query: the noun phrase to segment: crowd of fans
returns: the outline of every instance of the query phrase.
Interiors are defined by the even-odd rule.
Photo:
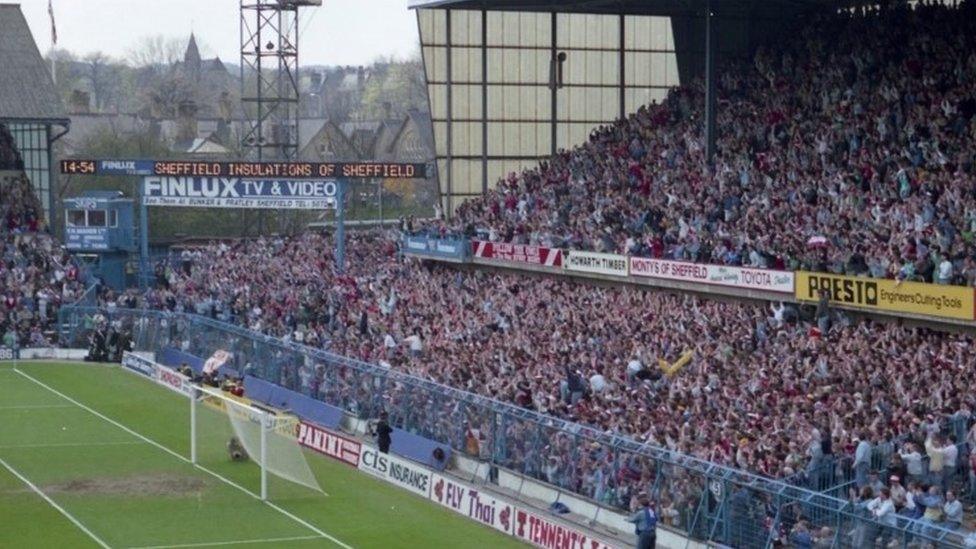
[[[942,489],[970,490],[969,449],[976,447],[976,429],[968,430],[976,400],[972,391],[976,350],[971,336],[850,318],[830,311],[824,324],[815,312],[777,304],[766,306],[709,300],[627,287],[595,287],[566,280],[467,270],[401,258],[391,236],[370,232],[350,235],[348,269],[342,275],[334,274],[331,239],[318,233],[211,245],[188,251],[158,269],[158,286],[146,294],[108,295],[108,308],[142,306],[188,312],[236,323],[274,336],[359,359],[705,459],[771,477],[801,479],[813,488],[825,465],[843,463],[858,487],[869,486],[878,466],[877,454],[898,455],[895,465],[935,459],[948,466],[901,472],[905,482],[927,483]],[[569,453],[556,438],[544,449],[529,447],[508,457],[519,464],[541,449],[544,461],[534,474],[607,503],[619,503],[654,474],[644,463],[615,463],[609,456]],[[306,393],[322,396],[335,388],[322,368],[301,368],[299,375]],[[691,504],[692,487],[679,483],[668,505]],[[944,431],[947,418],[959,424]]]
[[[0,170],[0,300],[0,345],[8,348],[25,347],[45,347],[58,342],[53,329],[57,316],[57,309],[61,304],[75,301],[84,291],[78,269],[63,246],[45,232],[41,206],[28,179],[21,170]],[[20,164],[9,133],[4,126],[0,125],[0,165],[12,167]]]
[[[850,475],[866,510],[887,521],[889,491],[900,484],[934,493],[891,505],[901,513],[956,527],[949,494],[976,491],[969,465],[976,439],[972,424],[974,346],[970,336],[848,318],[821,307],[813,313],[778,304],[769,307],[712,301],[627,288],[597,288],[560,280],[471,271],[400,260],[394,239],[370,232],[351,236],[349,268],[341,275],[332,272],[331,240],[321,234],[308,233],[293,238],[219,244],[185,252],[177,261],[159,267],[157,288],[138,298],[139,305],[192,312],[429,379],[736,468],[821,487],[839,471]],[[642,108],[630,118],[595,131],[586,144],[500,182],[498,189],[459,208],[457,219],[442,227],[495,240],[757,267],[818,270],[952,284],[976,283],[976,146],[976,47],[971,4],[955,9],[920,4],[917,8],[826,18],[810,24],[788,45],[759,50],[750,64],[733,64],[721,75],[718,149],[714,169],[706,166],[700,126],[701,87],[693,85],[674,90],[664,104]],[[602,451],[570,451],[571,437],[556,437],[547,445],[508,448],[511,464],[538,463],[530,473],[603,502],[623,505],[661,473],[647,462],[620,461]],[[707,488],[688,478],[674,478],[659,497],[664,521],[684,523]],[[324,395],[340,384],[320,368],[301,367],[300,384],[310,393]],[[899,481],[884,486],[890,468]],[[809,526],[797,519],[795,536]],[[117,298],[130,306],[135,295]]]
[[[703,86],[694,84],[674,89],[662,104],[643,107],[628,118],[594,130],[588,142],[535,167],[507,176],[489,195],[463,204],[450,228],[494,240],[711,263],[822,271],[953,284],[976,285],[976,4],[970,1],[956,8],[925,2],[877,12],[820,17],[784,39],[760,48],[752,60],[728,64],[718,80],[717,150],[713,168],[706,163],[702,128]]]
[[[821,304],[814,312],[783,304],[754,305],[620,287],[597,287],[555,278],[520,276],[424,263],[400,256],[396,235],[368,232],[350,234],[348,268],[337,274],[329,236],[309,231],[299,236],[214,244],[191,249],[157,266],[155,287],[146,292],[104,293],[106,308],[141,307],[190,312],[456,387],[706,460],[815,487],[839,467],[851,475],[856,502],[886,525],[894,512],[954,528],[963,522],[956,494],[976,492],[975,351],[973,336],[848,317]],[[663,104],[642,108],[626,120],[595,130],[586,144],[506,179],[486,197],[465,203],[447,229],[497,240],[707,262],[787,269],[804,269],[976,286],[976,15],[971,1],[952,9],[920,2],[916,7],[827,17],[811,22],[791,40],[760,49],[750,63],[730,64],[720,77],[719,139],[714,167],[706,166],[701,130],[702,89],[694,84],[674,90]],[[618,457],[601,449],[567,452],[573,436],[562,432],[543,445],[511,449],[511,463],[541,462],[531,473],[607,504],[624,505],[663,473],[648,462]],[[657,497],[663,522],[681,523],[711,487],[676,476]],[[297,376],[306,393],[321,396],[335,389],[323,367],[301,364]],[[37,302],[46,273],[59,273],[54,249],[28,279],[37,282],[24,300]],[[787,535],[813,541],[833,537],[797,517]],[[5,305],[36,312],[13,297]],[[6,227],[5,239],[23,232]],[[873,541],[871,530],[854,534]],[[8,282],[23,278],[1,271]]]

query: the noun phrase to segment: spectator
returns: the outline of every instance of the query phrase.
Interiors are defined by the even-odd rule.
[[[944,464],[945,454],[943,448],[940,444],[941,439],[940,435],[930,434],[925,441],[926,454],[928,458],[928,483],[937,486],[943,486],[944,476]]]
[[[943,511],[945,518],[945,526],[950,529],[955,530],[961,528],[963,519],[963,509],[962,504],[957,498],[953,490],[946,491],[946,500],[943,507]]]
[[[650,504],[649,499],[645,496],[640,496],[638,506],[627,521],[634,523],[637,537],[636,547],[639,549],[652,549],[656,547],[656,531],[657,517]]]
[[[923,481],[923,475],[924,471],[923,467],[922,456],[918,451],[914,444],[909,442],[905,444],[900,455],[901,459],[904,460],[908,476],[910,482],[919,483]]]
[[[858,441],[853,465],[855,472],[855,481],[858,488],[862,488],[868,485],[868,475],[869,473],[872,448],[867,431],[862,431],[858,436]]]
[[[888,489],[890,497],[896,511],[899,511],[905,507],[908,495],[906,489],[901,485],[899,476],[891,476],[889,480],[889,487]]]

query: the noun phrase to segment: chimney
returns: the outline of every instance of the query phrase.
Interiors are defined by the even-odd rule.
[[[221,92],[218,102],[218,109],[221,120],[228,121],[231,119],[233,112],[233,106],[229,92],[225,90],[226,91]]]
[[[313,71],[310,76],[311,87],[312,91],[318,91],[322,84],[323,79],[322,74],[317,71]]]
[[[363,89],[365,85],[366,76],[365,71],[365,67],[359,66],[357,70],[357,81],[359,89]]]
[[[185,100],[180,103],[178,108],[176,141],[191,141],[197,138],[198,134],[197,119],[196,120],[197,106],[193,100]]]
[[[72,92],[70,99],[71,114],[86,114],[90,113],[90,93],[75,89]]]

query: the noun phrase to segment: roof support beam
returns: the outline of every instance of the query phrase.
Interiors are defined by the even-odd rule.
[[[714,19],[711,0],[706,3],[705,18],[705,124],[704,130],[706,161],[712,167],[716,138],[715,132],[716,102],[716,79],[715,58],[716,52],[714,30]]]

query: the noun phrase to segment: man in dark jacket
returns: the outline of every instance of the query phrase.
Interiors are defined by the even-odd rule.
[[[388,421],[388,415],[386,412],[382,412],[379,420],[376,426],[375,432],[380,453],[388,454],[391,443],[391,435],[393,430]]]

